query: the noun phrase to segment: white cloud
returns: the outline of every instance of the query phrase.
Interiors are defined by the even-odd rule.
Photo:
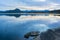
[[[60,9],[60,4],[56,2],[58,2],[60,1],[54,2],[51,0],[9,0],[3,1],[5,0],[0,0],[1,1],[0,4],[3,4],[5,6],[0,5],[0,10],[4,10],[8,9],[6,10],[11,9],[9,10],[16,8],[22,9],[24,10],[28,9],[26,10],[49,10]],[[1,6],[2,6],[2,7],[1,8]],[[9,6],[10,6],[10,7],[9,8]]]
[[[48,7],[51,11],[52,10],[60,9],[59,6],[60,8],[60,4],[52,2],[51,2],[47,5],[47,9]]]
[[[27,0],[23,2],[20,0],[21,1],[17,0],[9,0],[11,1],[7,0],[5,1],[3,0],[2,0],[0,4],[7,5],[2,7],[0,5],[0,10],[6,10],[11,9],[9,10],[17,8],[24,10],[49,10],[60,9],[60,4],[55,2],[56,3],[52,2],[48,1],[50,0]]]
[[[33,0],[31,1],[40,2],[45,2],[47,0]]]
[[[54,9],[56,10],[56,9],[60,9],[60,4],[58,3],[51,2],[47,0],[32,0],[33,3],[34,4],[30,3],[32,6],[28,5],[29,3],[28,4],[25,4],[25,6],[19,6],[19,8],[22,8],[22,9],[27,9],[27,10],[54,10]],[[36,3],[36,5],[34,3]],[[38,4],[39,4],[39,5]],[[38,5],[38,6],[37,6]]]
[[[54,10],[60,9],[60,4],[56,4],[50,3],[50,4],[43,6],[19,6],[16,8],[20,8],[22,10],[52,10],[56,9]]]

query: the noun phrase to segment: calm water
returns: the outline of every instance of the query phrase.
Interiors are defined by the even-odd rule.
[[[60,14],[58,13],[0,13],[0,15],[13,15],[11,16],[15,15],[20,16],[18,15],[23,15],[30,16],[28,15],[33,16],[60,16]]]
[[[16,40],[15,39],[19,40],[17,39],[22,40],[24,40],[24,35],[28,32],[33,31],[37,31],[44,32],[48,30],[49,29],[60,28],[60,17],[53,16],[56,14],[54,14],[50,13],[52,14],[46,13],[33,13],[35,14],[31,13],[27,14],[29,13],[20,13],[22,14],[18,13],[11,13],[13,14],[5,13],[0,13],[0,15],[9,15],[7,16],[0,16],[0,34],[1,36],[0,37],[5,40],[9,39],[13,40],[12,39]],[[21,15],[27,15],[25,16],[20,16]],[[15,18],[18,16],[19,16],[21,17]],[[14,17],[15,15],[16,17]],[[31,15],[32,15],[32,16],[31,17]],[[34,15],[35,15],[35,16],[34,17]],[[39,16],[38,17],[38,15],[39,15]],[[11,18],[11,16],[12,16],[12,17]],[[1,40],[1,39],[0,38],[0,40]]]

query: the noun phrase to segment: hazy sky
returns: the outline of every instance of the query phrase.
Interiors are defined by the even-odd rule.
[[[22,9],[26,10],[24,9],[33,10],[45,10],[43,9],[49,10],[47,9],[51,10],[56,9],[60,9],[60,0],[0,0],[0,10],[2,10],[13,9],[17,8]]]

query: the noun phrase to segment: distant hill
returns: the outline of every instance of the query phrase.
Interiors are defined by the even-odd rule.
[[[49,11],[52,13],[60,13],[60,10],[51,10],[53,11]]]
[[[21,11],[21,10],[17,8],[13,10],[12,10],[0,11],[0,13],[20,13]]]
[[[0,11],[0,13],[60,13],[60,10],[51,10],[53,11],[45,10],[29,10],[21,11],[21,10],[17,8],[13,10],[12,10]]]

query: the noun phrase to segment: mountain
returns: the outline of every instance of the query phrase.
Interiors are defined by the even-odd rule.
[[[21,12],[25,13],[48,13],[50,11],[48,10],[28,10],[24,11]]]
[[[60,10],[51,10],[53,11],[49,11],[52,13],[60,13]]]
[[[0,11],[0,13],[60,13],[60,10],[51,10],[53,11],[45,10],[29,10],[21,11],[21,10],[17,8],[13,10],[12,10]]]
[[[22,11],[17,8],[13,10],[12,10],[0,11],[0,13],[20,13]]]

